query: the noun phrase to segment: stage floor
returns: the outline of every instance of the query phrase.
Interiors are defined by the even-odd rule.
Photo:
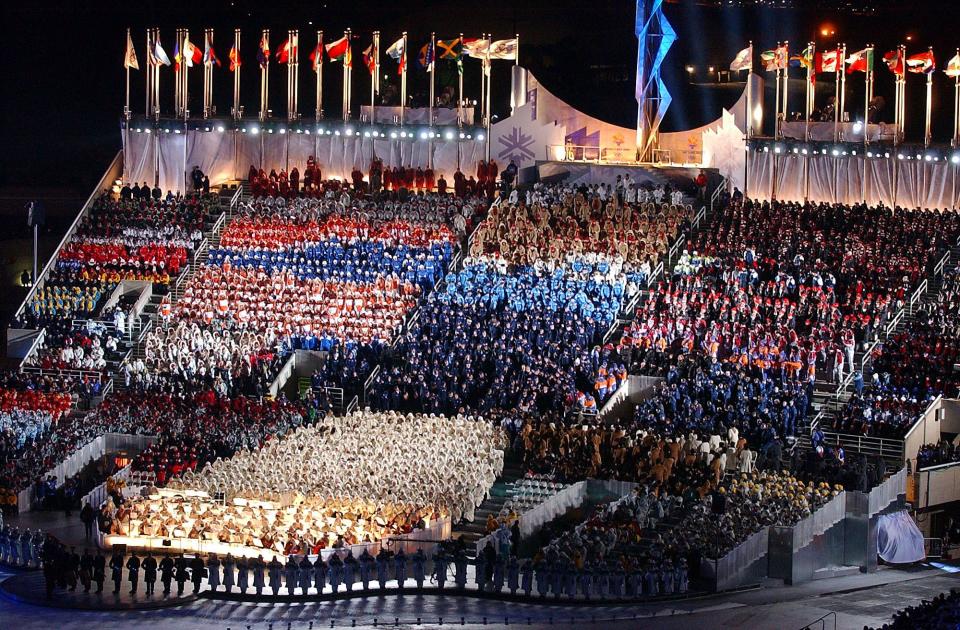
[[[664,185],[669,183],[672,187],[687,190],[693,190],[693,181],[702,169],[710,176],[719,173],[716,169],[701,168],[696,166],[677,166],[657,164],[619,163],[600,163],[589,161],[539,161],[530,170],[534,171],[532,181],[560,181],[573,184],[587,184],[612,183],[616,181],[616,177],[629,173],[632,180],[640,184]]]

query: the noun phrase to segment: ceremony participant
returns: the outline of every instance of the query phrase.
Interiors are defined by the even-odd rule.
[[[122,581],[122,574],[124,566],[123,556],[116,552],[115,552],[110,561],[110,566],[112,573],[112,577],[115,587],[113,593],[118,594],[120,590],[120,585]]]
[[[328,572],[328,566],[323,559],[322,556],[318,556],[313,566],[313,572],[314,586],[316,589],[318,594],[322,594],[326,587],[326,583]]]
[[[149,551],[148,551],[141,565],[144,572],[144,581],[147,595],[151,595],[154,593],[155,585],[157,578],[158,562]]]
[[[394,556],[395,577],[398,583],[398,587],[403,588],[405,584],[407,573],[407,561],[403,550],[401,547]]]
[[[249,570],[252,575],[253,582],[253,586],[258,597],[263,594],[261,593],[265,587],[265,574],[267,566],[262,556],[257,556],[259,557],[250,560],[249,565]]]
[[[96,593],[102,593],[105,580],[106,559],[98,548],[94,557],[93,564],[93,580],[97,585]]]
[[[376,557],[377,582],[378,581],[380,590],[385,589],[389,580],[389,566],[391,557],[391,553],[382,545]]]
[[[250,567],[251,561],[248,561],[246,557],[241,556],[236,559],[237,575],[237,585],[241,594],[245,594],[249,587]]]
[[[425,579],[425,572],[426,558],[422,548],[419,546],[412,559],[413,571],[413,577],[417,585],[417,590],[422,590]]]
[[[301,589],[301,594],[307,595],[313,580],[313,572],[314,568],[312,563],[307,555],[304,555],[298,564],[298,584]]]
[[[212,592],[216,592],[222,581],[226,581],[225,577],[221,581],[221,564],[217,554],[214,553],[209,555],[206,563],[208,583],[209,588]],[[231,565],[228,569],[232,572],[233,568]],[[227,568],[224,562],[224,570],[226,571]],[[232,582],[232,575],[231,576],[231,584]]]
[[[174,577],[175,569],[175,561],[169,556],[164,556],[159,563],[160,574],[160,578],[163,585],[163,595],[169,595],[171,588],[171,583]]]
[[[198,555],[195,555],[189,562],[191,576],[191,580],[193,584],[193,594],[198,594],[202,581],[206,573],[204,562],[202,558]]]
[[[186,582],[189,580],[188,563],[182,552],[175,560],[174,563],[175,569],[174,578],[177,584],[177,597],[182,596],[184,591]]]
[[[278,595],[281,585],[281,576],[283,569],[283,565],[278,561],[276,557],[273,557],[267,565],[267,570],[269,578],[269,585],[274,595]]]

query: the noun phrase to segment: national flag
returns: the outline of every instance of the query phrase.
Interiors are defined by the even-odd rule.
[[[123,64],[125,68],[139,70],[139,65],[135,49],[133,45],[132,38],[128,30],[125,55]]]
[[[218,67],[220,67],[221,63],[214,50],[212,43],[212,36],[207,35],[205,39],[205,49],[203,57],[203,61],[204,65],[210,66],[214,64]]]
[[[872,72],[873,66],[874,48],[866,48],[849,55],[845,61],[848,67],[846,71],[849,75],[854,72]]]
[[[229,71],[236,71],[241,65],[241,61],[237,47],[233,46],[230,50],[228,54],[229,62]]]
[[[292,39],[288,37],[278,49],[276,55],[279,64],[288,64],[292,58],[295,58],[298,44],[298,39],[295,35]]]
[[[174,69],[179,72],[183,58],[180,48],[179,41],[175,42],[174,57]]]
[[[319,73],[319,69],[323,62],[323,44],[321,39],[310,54],[309,57],[312,69],[315,73]]]
[[[476,58],[485,58],[490,48],[491,40],[484,38],[485,39],[471,38],[462,38],[462,54]]]
[[[259,44],[257,56],[258,63],[262,68],[266,68],[269,64],[270,56],[269,44],[267,35],[263,34]]]
[[[898,76],[903,76],[905,71],[904,61],[899,49],[887,52],[883,56],[883,61],[891,72]]]
[[[404,39],[401,37],[388,48],[385,52],[386,55],[398,61],[398,75],[401,74],[405,71],[406,63],[406,55]]]
[[[330,43],[325,46],[326,52],[331,61],[343,60],[346,64],[346,56],[349,49],[349,39],[345,36]]]
[[[428,72],[432,72],[434,67],[434,60],[435,52],[433,42],[429,42],[421,48],[418,57],[418,64],[420,67]]]
[[[928,74],[934,72],[936,68],[934,55],[931,49],[930,50],[907,57],[906,62],[907,70],[913,73]]]
[[[956,78],[960,77],[960,54],[957,54],[952,58],[948,61],[947,66],[943,73],[952,78]]]
[[[183,57],[187,67],[192,67],[196,64],[200,64],[203,59],[203,52],[186,37],[184,42]]]
[[[462,44],[460,38],[449,40],[437,40],[436,43],[438,55],[436,56],[440,59],[452,59],[459,60],[462,54]]]
[[[153,56],[155,64],[160,64],[170,66],[171,62],[165,51],[161,45],[159,39],[157,39],[154,44]]]
[[[762,51],[760,57],[764,70],[769,71],[778,70],[779,68],[777,64],[777,56],[776,51],[772,50]]]
[[[513,60],[517,60],[518,41],[516,38],[510,39],[493,41],[490,45],[488,55],[490,59]]]
[[[372,75],[375,75],[376,71],[376,48],[374,43],[371,43],[362,53],[364,63]]]
[[[815,70],[814,61],[814,52],[812,46],[809,46],[800,53],[790,57],[790,65],[794,67],[803,67],[811,70]]]
[[[775,50],[775,59],[776,67],[780,69],[785,69],[788,67],[789,57],[789,50],[787,45],[780,45]]]
[[[752,70],[752,66],[751,47],[747,47],[739,52],[731,63],[729,68],[731,71]]]
[[[839,61],[841,57],[841,52],[837,50],[836,50],[822,52],[817,55],[819,60],[818,65],[818,71],[823,73],[838,72],[840,65]]]

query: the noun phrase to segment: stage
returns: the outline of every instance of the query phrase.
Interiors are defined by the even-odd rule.
[[[535,166],[521,172],[521,183],[548,182],[560,181],[570,184],[584,184],[613,183],[617,177],[628,174],[635,183],[655,186],[668,184],[674,188],[678,188],[686,192],[694,192],[694,180],[702,170],[706,173],[709,181],[719,180],[719,171],[714,168],[702,168],[694,166],[672,166],[649,163],[618,164],[614,163],[599,163],[591,161],[552,161],[537,161]]]

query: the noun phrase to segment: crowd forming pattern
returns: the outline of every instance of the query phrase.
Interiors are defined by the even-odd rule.
[[[490,425],[456,414],[477,410],[499,421],[522,448],[528,469],[566,481],[598,476],[639,481],[637,493],[539,554],[540,566],[580,560],[600,571],[649,564],[660,590],[676,590],[677,569],[699,543],[695,536],[682,544],[657,532],[654,545],[638,544],[671,513],[685,525],[678,532],[701,531],[710,493],[727,493],[744,519],[712,554],[728,550],[762,525],[796,523],[835,492],[822,484],[751,472],[755,450],[792,433],[807,413],[810,389],[819,369],[841,381],[859,345],[885,322],[959,232],[956,214],[735,201],[721,208],[654,289],[617,346],[600,343],[625,304],[644,288],[673,239],[688,227],[690,207],[639,201],[635,189],[540,187],[494,205],[476,230],[461,269],[447,270],[474,219],[482,212],[481,198],[425,195],[367,203],[339,187],[309,197],[263,197],[244,204],[201,269],[146,343],[146,357],[128,372],[139,393],[115,397],[79,422],[56,423],[55,412],[36,395],[10,395],[13,412],[4,417],[6,489],[20,488],[89,439],[107,431],[159,434],[159,441],[135,462],[183,490],[231,488],[237,512],[253,510],[250,495],[265,495],[294,509],[294,521],[316,512],[339,523],[343,535],[361,541],[408,529],[426,516],[469,517],[503,464],[496,448],[424,460],[424,466],[437,465],[412,487],[431,496],[392,496],[375,482],[391,472],[388,458],[377,463],[359,443],[339,452],[368,472],[363,489],[308,484],[303,476],[278,474],[278,462],[296,471],[300,455],[282,450],[316,434],[302,454],[327,440],[335,454],[348,440],[318,401],[257,403],[248,400],[286,352],[299,348],[329,351],[326,378],[341,382],[384,362],[370,401],[376,409],[445,414],[453,419],[360,412],[347,423]],[[80,235],[60,254],[53,279],[31,304],[31,316],[42,324],[95,313],[97,300],[121,277],[153,279],[163,287],[180,266],[213,208],[191,198],[102,200]],[[934,333],[953,327],[955,286],[950,280],[922,329],[888,343],[875,362],[893,361],[898,348],[929,360],[922,378],[890,368],[874,379],[872,395],[919,396],[954,385],[933,363]],[[572,408],[595,410],[624,383],[628,369],[667,377],[632,419],[607,425],[566,426],[563,412]],[[317,547],[322,532],[282,532],[264,527],[259,545],[289,552]],[[150,497],[109,513],[105,527],[130,535],[130,516],[162,512]],[[413,434],[395,438],[420,448],[403,453],[406,463],[442,450]],[[419,303],[420,316],[390,356],[382,352]],[[352,532],[343,522],[347,510],[377,527]],[[196,499],[182,499],[170,520],[197,513]],[[174,227],[157,230],[144,226],[150,216]],[[442,477],[459,466],[474,477]],[[263,515],[244,514],[247,524],[269,520]]]

